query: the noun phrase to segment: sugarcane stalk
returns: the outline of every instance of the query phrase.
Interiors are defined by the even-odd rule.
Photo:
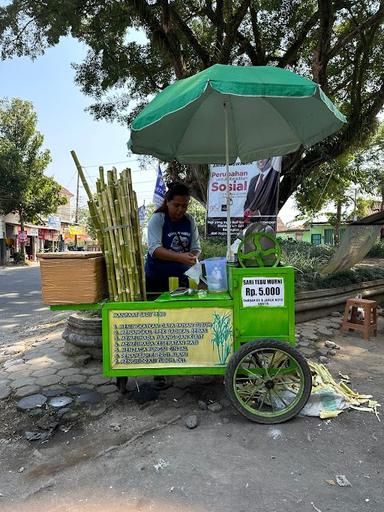
[[[132,190],[128,190],[129,186],[124,176],[123,175],[121,179],[124,186],[123,194],[125,190],[125,199],[124,203],[126,211],[126,216],[128,220],[130,227],[128,231],[129,241],[129,253],[134,265],[134,275],[135,279],[134,283],[135,287],[134,290],[135,300],[142,299],[140,271],[141,264],[140,257],[136,249],[137,244],[136,242],[138,234],[135,224],[132,221],[132,209],[129,197],[132,197]],[[127,199],[127,196],[129,192],[129,196]]]
[[[110,299],[117,301],[146,299],[145,288],[144,261],[141,240],[136,195],[132,188],[132,181],[130,169],[125,169],[118,178],[116,167],[107,172],[107,179],[105,179],[104,168],[99,166],[99,178],[96,183],[97,200],[93,195],[87,182],[82,168],[75,151],[70,151],[78,172],[89,199],[88,204],[90,214],[96,230],[98,241],[104,253]]]
[[[127,277],[129,285],[129,293],[131,300],[135,300],[135,295],[136,267],[136,263],[131,254],[130,249],[130,243],[131,225],[126,206],[124,199],[123,190],[123,185],[120,180],[118,186],[116,189],[118,201],[118,212],[121,218],[121,222],[124,227],[122,231],[124,242],[123,251],[124,249],[124,257],[126,262],[127,268]]]
[[[141,297],[138,292],[137,281],[137,264],[136,255],[134,251],[134,238],[133,227],[130,214],[129,203],[126,196],[127,194],[127,188],[128,184],[125,182],[125,178],[123,174],[120,177],[120,202],[123,208],[125,221],[128,226],[126,233],[127,245],[127,253],[132,270],[132,293],[135,300]]]
[[[122,278],[124,285],[124,291],[128,299],[131,295],[131,287],[129,271],[130,266],[127,257],[125,249],[125,241],[124,232],[126,229],[123,223],[123,219],[121,217],[121,213],[118,201],[118,199],[114,199],[114,208],[115,212],[116,220],[119,226],[117,229],[117,235],[121,257],[120,264]],[[118,191],[116,188],[116,195],[118,198]]]
[[[117,286],[116,279],[114,269],[112,249],[109,232],[104,229],[108,227],[108,221],[107,216],[101,195],[101,191],[98,195],[98,202],[99,208],[100,218],[102,222],[103,230],[102,232],[104,244],[104,254],[106,265],[110,299],[114,301],[118,301]]]
[[[106,237],[105,244],[104,257],[106,266],[109,295],[110,299],[115,300],[116,292],[115,275],[114,277],[112,257],[109,246],[109,241]]]
[[[100,223],[98,218],[97,215],[97,210],[93,195],[85,177],[82,167],[74,150],[71,150],[71,155],[73,159],[84,188],[88,196],[88,200],[94,205],[94,211],[96,212],[96,216],[95,218],[100,228]]]
[[[115,271],[116,275],[119,279],[120,283],[120,300],[127,301],[126,287],[124,277],[124,271],[123,267],[124,263],[121,251],[121,247],[123,244],[123,240],[121,234],[121,229],[117,227],[118,225],[115,209],[114,198],[114,191],[115,193],[113,182],[105,189],[106,198],[108,202],[109,209],[112,221],[110,225],[113,229],[111,231],[115,245],[114,250],[115,267]],[[109,170],[108,173],[109,176]]]
[[[74,150],[71,150],[71,155],[73,159],[84,188],[87,194],[88,198],[88,203],[89,209],[94,226],[97,233],[101,232],[101,220],[98,214],[97,206],[90,188],[85,177],[82,167]],[[103,240],[102,236],[98,237],[98,242],[103,250]]]
[[[129,222],[127,217],[124,213],[124,201],[121,201],[121,190],[122,184],[118,177],[116,168],[114,166],[111,171],[108,172],[108,181],[109,185],[114,192],[114,205],[117,219],[123,227],[118,229],[119,240],[122,257],[123,273],[127,296],[132,300],[134,300],[135,279],[134,271],[136,267],[130,256],[129,247],[129,238],[128,234],[132,224]]]
[[[93,196],[89,186],[85,178],[82,167],[74,150],[71,150],[71,155],[73,159],[84,188],[88,196],[89,200],[89,201],[93,201]]]
[[[108,192],[109,188],[107,187],[100,195],[105,212],[106,216],[106,224],[105,228],[109,237],[110,242],[111,246],[111,252],[112,256],[117,289],[117,300],[124,300],[123,293],[123,286],[119,267],[119,263],[120,251],[118,251],[118,245],[116,242],[115,231],[113,228],[116,223],[114,224],[111,211],[110,206],[108,199]]]
[[[141,287],[139,267],[140,267],[139,255],[136,248],[137,246],[136,239],[137,241],[137,232],[134,220],[133,204],[132,202],[133,192],[131,188],[130,182],[129,170],[127,169],[122,172],[121,180],[124,190],[124,204],[126,204],[128,221],[130,228],[128,231],[129,242],[129,250],[131,258],[134,263],[134,266],[136,275],[135,284],[135,288],[134,292],[136,297],[141,297]]]
[[[116,191],[117,193],[117,199],[115,199],[115,205],[117,217],[122,225],[124,227],[120,229],[120,234],[122,238],[122,243],[121,248],[124,271],[125,282],[126,286],[126,290],[127,296],[129,300],[134,300],[134,265],[130,258],[128,247],[128,238],[127,233],[130,226],[127,224],[125,216],[123,212],[123,205],[120,204],[120,195],[121,197],[120,187],[117,187]]]
[[[99,166],[99,177],[98,181],[100,185],[102,191],[105,187],[105,179],[104,170],[103,166]]]

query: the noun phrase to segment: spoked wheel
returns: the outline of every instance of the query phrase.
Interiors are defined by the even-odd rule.
[[[274,340],[259,340],[244,344],[231,358],[227,367],[225,378],[225,387],[229,398],[237,410],[250,420],[258,423],[269,424],[280,423],[290,419],[299,413],[306,403],[311,393],[312,381],[310,370],[305,358],[295,349],[286,343]]]

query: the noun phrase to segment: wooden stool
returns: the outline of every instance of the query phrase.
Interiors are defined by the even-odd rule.
[[[362,332],[365,340],[369,340],[370,333],[375,337],[377,334],[377,301],[354,298],[356,299],[348,299],[346,303],[344,315],[341,326],[341,331],[353,330]],[[364,312],[364,319],[362,320],[357,319],[357,308],[361,308]],[[350,313],[350,319],[348,319]]]

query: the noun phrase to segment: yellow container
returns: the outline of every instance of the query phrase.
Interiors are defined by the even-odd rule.
[[[179,278],[177,277],[173,277],[173,276],[168,278],[168,282],[169,292],[171,292],[178,288],[179,286]]]

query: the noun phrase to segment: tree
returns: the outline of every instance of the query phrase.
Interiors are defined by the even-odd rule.
[[[66,199],[60,195],[61,187],[50,177],[44,176],[44,171],[50,161],[50,155],[49,150],[42,150],[43,137],[36,129],[37,117],[30,102],[15,98],[11,100],[0,100],[0,212],[5,214],[13,212],[19,213],[21,230],[24,231],[25,222],[33,222],[39,219],[39,215],[45,215],[55,212],[58,206],[65,203]],[[25,250],[24,243],[21,243],[21,252],[24,260]]]
[[[83,207],[78,209],[78,224],[82,226],[85,226],[88,236],[93,240],[97,240],[97,233],[88,207]]]
[[[77,83],[84,93],[95,98],[96,102],[89,108],[96,118],[117,119],[127,124],[152,94],[161,90],[173,80],[187,77],[215,63],[246,65],[270,65],[288,68],[314,79],[348,117],[348,123],[343,130],[309,150],[301,149],[283,159],[280,201],[281,206],[304,180],[318,170],[319,166],[362,145],[376,127],[376,118],[384,103],[383,49],[384,43],[384,0],[306,0],[216,0],[111,0],[104,2],[85,0],[65,0],[58,2],[39,0],[14,0],[0,10],[0,42],[2,58],[24,55],[37,57],[48,47],[57,44],[61,36],[70,35],[90,47],[85,61],[75,66]],[[207,169],[198,180],[195,168],[173,165],[170,169],[172,179],[183,178],[192,185],[193,196],[202,202],[206,202]],[[132,41],[128,36],[135,30],[140,30],[147,37],[144,42]]]
[[[367,189],[380,197],[380,210],[384,211],[384,123],[382,123],[376,133],[370,139],[365,150],[361,151],[358,156],[360,165],[367,172]]]
[[[304,179],[295,195],[296,202],[300,211],[310,218],[332,203],[335,205],[336,211],[332,211],[327,214],[330,224],[334,226],[335,238],[335,245],[339,246],[340,238],[340,226],[343,220],[352,220],[349,208],[353,204],[353,211],[355,215],[363,211],[365,206],[362,202],[357,203],[350,190],[352,185],[361,187],[365,191],[367,184],[367,175],[354,156],[350,155],[344,158],[340,158],[331,162],[323,164],[319,167],[319,173],[317,176],[311,175]]]

